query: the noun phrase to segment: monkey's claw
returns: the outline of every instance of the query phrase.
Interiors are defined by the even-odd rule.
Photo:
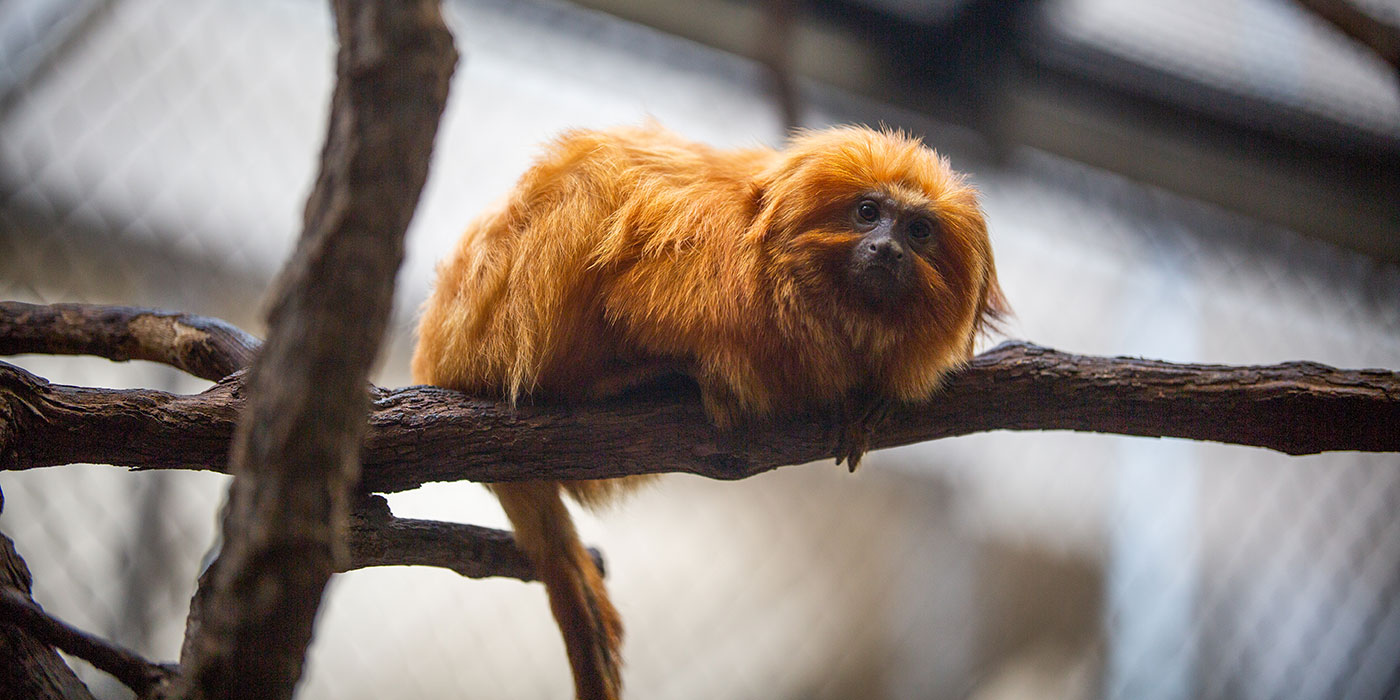
[[[855,471],[864,455],[869,449],[872,436],[883,423],[888,415],[891,403],[888,399],[876,396],[863,396],[838,404],[838,409],[834,449],[837,465],[845,462],[851,472]]]
[[[868,450],[868,437],[862,429],[853,424],[849,424],[840,431],[835,449],[836,459],[836,464],[840,465],[844,461],[852,473],[856,470],[864,453]]]

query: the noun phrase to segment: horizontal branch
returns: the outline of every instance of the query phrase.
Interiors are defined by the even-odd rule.
[[[345,571],[374,566],[429,566],[448,569],[468,578],[507,577],[527,581],[537,580],[533,566],[525,555],[515,546],[512,532],[466,524],[394,517],[382,497],[370,496],[358,505],[351,517],[349,534],[350,564]],[[599,551],[589,548],[590,553],[601,570],[604,562]]]
[[[221,320],[182,313],[141,308],[84,304],[35,305],[18,302],[0,302],[0,354],[40,353],[94,355],[117,361],[141,359],[164,363],[210,380],[233,373],[252,359],[262,341]],[[353,513],[349,537],[350,559],[345,571],[375,566],[415,565],[443,568],[471,578],[499,576],[535,581],[533,566],[514,545],[511,532],[463,524],[393,517],[382,498]],[[603,558],[596,550],[589,550],[601,567]],[[132,392],[133,399],[142,392]]]
[[[393,516],[385,499],[376,495],[366,495],[357,502],[351,511],[347,536],[349,560],[339,573],[370,567],[387,566],[428,566],[447,569],[469,578],[506,577],[527,581],[537,580],[533,567],[524,554],[514,546],[512,534],[506,531],[464,524],[400,518]],[[201,575],[190,610],[181,658],[188,658],[188,648],[206,623],[205,617],[210,606],[212,569],[206,569]],[[604,563],[598,550],[590,548],[589,552],[602,572]]]
[[[30,353],[97,356],[116,361],[138,359],[168,364],[200,378],[216,381],[249,364],[261,344],[257,338],[221,320],[182,313],[135,307],[82,304],[41,305],[5,301],[0,303],[0,356]]]
[[[377,566],[414,565],[444,568],[470,578],[501,576],[528,581],[537,580],[533,567],[523,553],[516,549],[510,532],[470,525],[393,517],[383,497],[369,496],[352,513],[349,535],[350,560],[344,571]],[[153,696],[157,687],[166,685],[176,676],[176,665],[155,663],[118,644],[86,632],[48,614],[26,594],[8,585],[0,585],[0,625],[10,625],[41,645],[54,647],[88,662],[117,679],[141,697]],[[590,553],[601,568],[601,554],[590,548]]]
[[[1202,440],[1265,447],[1293,455],[1342,450],[1400,452],[1400,373],[1386,370],[1341,370],[1306,362],[1254,367],[1176,364],[1138,359],[1071,355],[1025,343],[1007,343],[977,357],[929,403],[897,407],[871,440],[874,449],[994,430],[1069,430]],[[687,472],[719,479],[738,479],[781,466],[832,457],[834,421],[826,416],[798,415],[721,432],[706,421],[693,388],[671,386],[587,407],[510,406],[431,386],[375,391],[363,456],[362,489],[373,492],[401,492],[433,481],[496,481],[600,478],[656,472]],[[242,374],[235,374],[198,395],[176,395],[158,391],[89,389],[50,384],[14,366],[0,363],[0,471],[89,462],[148,469],[225,469],[233,419],[242,405]]]

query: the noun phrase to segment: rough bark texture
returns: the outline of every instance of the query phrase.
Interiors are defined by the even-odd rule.
[[[224,321],[182,313],[133,307],[80,304],[35,305],[18,302],[0,302],[0,355],[31,353],[97,356],[116,361],[139,359],[168,364],[200,378],[216,381],[250,364],[260,343],[256,338]]]
[[[515,547],[512,534],[507,531],[456,523],[399,518],[392,515],[385,500],[380,496],[368,495],[362,497],[350,514],[347,542],[350,557],[336,572],[341,573],[375,566],[429,566],[447,569],[469,578],[510,577],[525,581],[537,580],[532,566],[524,554]],[[186,635],[180,658],[186,658],[205,623],[211,595],[210,570],[201,575],[186,627]],[[589,549],[601,570],[603,565],[601,555],[594,549]]]
[[[99,356],[118,361],[139,358],[168,364],[202,377],[216,379],[214,372],[234,373],[254,357],[262,341],[221,320],[162,310],[85,304],[34,305],[17,302],[0,302],[0,355],[14,353],[76,354]],[[510,532],[456,523],[395,518],[382,498],[366,497],[351,514],[349,541],[350,559],[342,571],[378,566],[418,565],[444,568],[470,578],[507,577],[528,581],[536,579],[528,559],[516,549]],[[154,408],[153,417],[162,415],[160,400],[137,405],[134,411],[108,414],[104,406],[90,412],[77,403],[62,409],[46,400],[45,382],[0,362],[0,382],[13,378],[27,404],[55,414],[71,411],[86,415],[75,427],[78,434],[93,429],[129,436],[147,435],[150,427],[166,425],[166,421],[129,420]],[[221,391],[206,393],[221,422],[233,422],[240,404],[220,402]],[[38,447],[57,447],[51,458],[63,461],[72,456],[63,446],[36,441]],[[82,428],[91,419],[101,420],[104,416],[112,421],[101,428]],[[160,392],[122,392],[131,398],[161,396]],[[0,389],[0,407],[17,408],[17,401],[4,402]],[[81,392],[85,398],[101,397],[104,392]],[[80,461],[103,461],[100,447],[92,458]],[[10,421],[0,426],[3,435],[16,424]],[[590,550],[600,567],[604,566],[600,552]],[[222,438],[208,450],[223,451]],[[173,421],[176,431],[181,429],[180,421]]]
[[[174,668],[151,663],[130,650],[77,629],[47,614],[27,594],[12,588],[0,588],[0,621],[22,629],[37,641],[88,661],[97,668],[110,674],[143,697],[165,684],[174,674]],[[0,695],[0,697],[28,697],[25,695]]]
[[[235,478],[225,512],[223,550],[197,593],[176,696],[191,698],[290,698],[298,680],[326,582],[348,562],[345,535],[368,404],[367,379],[389,315],[395,275],[403,254],[403,235],[416,207],[456,57],[436,0],[393,2],[335,0],[334,7],[340,45],[330,121],[319,177],[307,204],[301,241],[273,290],[268,339],[246,377],[249,399],[233,434],[230,463]]]
[[[1292,454],[1344,450],[1400,452],[1400,373],[1386,370],[1339,370],[1304,361],[1256,368],[1177,364],[1146,360],[1072,355],[1024,343],[1007,343],[977,357],[929,403],[895,408],[871,442],[881,448],[993,430],[1069,430],[1194,439],[1264,447]],[[361,488],[373,492],[398,492],[436,481],[505,481],[538,478],[592,478],[675,471],[726,479],[741,478],[779,466],[831,457],[833,423],[828,416],[799,415],[724,433],[707,424],[693,390],[673,386],[589,407],[523,406],[517,409],[432,386],[375,391],[362,458]],[[0,469],[22,469],[92,461],[130,467],[227,470],[225,451],[242,398],[242,375],[231,376],[200,395],[187,396],[147,390],[100,390],[49,384],[18,368],[0,363]],[[126,436],[121,442],[107,440],[112,433]]]
[[[537,580],[533,567],[526,556],[515,546],[512,532],[464,524],[393,517],[383,497],[367,496],[352,513],[349,538],[350,560],[347,570],[376,566],[417,565],[446,568],[468,578],[510,577],[525,581]],[[589,552],[600,569],[605,569],[599,551],[590,548]]]

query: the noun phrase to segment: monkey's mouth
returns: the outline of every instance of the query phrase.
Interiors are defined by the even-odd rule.
[[[851,288],[857,298],[866,304],[876,308],[881,308],[901,297],[906,288],[903,271],[900,266],[887,264],[879,261],[870,261],[855,266],[849,279]]]

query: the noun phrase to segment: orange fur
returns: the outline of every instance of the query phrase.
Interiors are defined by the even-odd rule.
[[[1005,310],[976,192],[936,154],[906,135],[851,126],[798,134],[786,149],[719,150],[686,141],[656,126],[565,133],[527,173],[508,197],[472,224],[444,265],[424,312],[413,369],[416,380],[487,396],[578,402],[608,396],[669,371],[680,371],[697,381],[708,416],[721,427],[803,407],[842,405],[856,395],[890,401],[928,399],[943,375],[967,360],[979,329]],[[580,698],[617,698],[620,623],[560,501],[560,486],[585,503],[604,501],[623,480],[495,485],[520,544],[540,570],[566,642]],[[937,242],[910,263],[912,281],[898,303],[872,308],[849,290],[846,267],[861,233],[852,227],[851,208],[868,195],[934,222]],[[864,445],[861,441],[848,456],[854,463]]]

